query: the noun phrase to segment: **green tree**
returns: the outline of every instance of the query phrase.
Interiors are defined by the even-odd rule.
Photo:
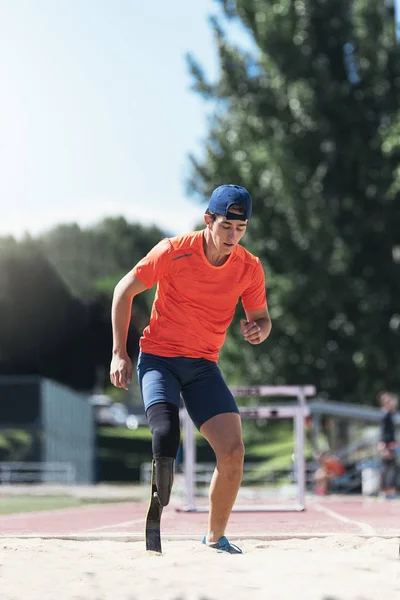
[[[399,201],[400,179],[399,163],[400,151],[400,49],[396,39],[392,1],[376,0],[294,0],[219,0],[222,18],[211,20],[221,67],[217,82],[209,82],[194,57],[188,57],[196,92],[216,103],[203,158],[190,157],[192,166],[189,187],[203,201],[217,185],[226,182],[242,184],[252,192],[255,212],[245,241],[249,249],[260,257],[265,267],[273,331],[269,341],[259,347],[244,346],[236,327],[232,327],[220,360],[231,381],[278,384],[315,383],[320,394],[336,399],[373,403],[378,389],[399,387],[400,295],[400,208]],[[232,41],[221,25],[224,21],[229,32],[229,21],[236,21],[248,32],[250,50],[245,51]]]
[[[111,334],[111,298],[116,282],[166,234],[156,227],[144,227],[139,224],[130,224],[123,217],[105,220],[92,228],[82,229],[77,225],[61,225],[37,239],[26,238],[18,242],[12,237],[0,238],[0,372],[40,374],[80,389],[93,390],[96,385],[107,385],[112,343]],[[134,361],[138,352],[138,342],[141,332],[147,323],[154,294],[154,288],[134,298],[131,323],[127,343],[128,350]]]
[[[127,272],[166,234],[155,226],[147,227],[137,224],[128,223],[124,217],[103,219],[99,224],[86,228],[81,228],[76,224],[60,225],[49,232],[40,236],[39,242],[44,252],[60,274],[68,283],[75,294],[86,298],[101,291],[111,294],[114,287],[118,280]]]
[[[157,243],[167,234],[155,226],[146,227],[135,223],[129,223],[122,217],[107,218],[98,224],[87,228],[81,228],[76,224],[60,225],[42,236],[38,240],[44,254],[56,269],[59,274],[67,283],[75,296],[87,300],[103,296],[111,300],[114,287],[122,276],[126,274]],[[136,328],[141,329],[147,322],[155,290],[148,290],[134,300],[133,312]]]

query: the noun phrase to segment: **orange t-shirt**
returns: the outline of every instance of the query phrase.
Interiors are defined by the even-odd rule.
[[[145,329],[140,340],[140,348],[144,352],[166,357],[183,356],[190,358],[203,358],[217,362],[219,352],[225,340],[227,329],[232,321],[237,303],[240,297],[245,310],[259,310],[267,306],[264,273],[259,259],[239,245],[236,246],[226,262],[221,266],[217,267],[210,264],[205,255],[203,247],[203,231],[197,231],[172,238],[167,238],[158,243],[133,269],[135,275],[148,289],[158,282],[149,324]]]

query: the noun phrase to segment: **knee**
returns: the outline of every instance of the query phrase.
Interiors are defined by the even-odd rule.
[[[222,449],[217,454],[217,462],[219,466],[224,466],[231,469],[242,469],[244,460],[245,450],[244,445],[242,441],[238,441],[229,445],[228,445]]]
[[[179,431],[177,428],[173,427],[169,424],[164,424],[153,427],[151,430],[153,438],[157,440],[158,444],[162,447],[169,444],[172,440],[177,441],[179,440]],[[161,452],[162,457],[166,455]]]
[[[170,457],[175,458],[180,444],[180,432],[179,413],[178,409],[175,405],[168,403],[156,403],[147,409],[147,416],[152,435],[153,456],[158,457]]]

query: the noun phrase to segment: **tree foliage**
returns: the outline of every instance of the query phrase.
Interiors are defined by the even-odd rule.
[[[99,224],[86,228],[81,228],[76,224],[60,225],[41,237],[38,241],[43,252],[70,288],[74,295],[85,300],[101,297],[111,299],[114,288],[118,281],[156,244],[167,234],[155,226],[146,227],[140,224],[127,222],[124,217],[105,218]],[[134,324],[138,331],[146,326],[155,290],[148,290],[134,299],[132,312]]]
[[[221,69],[217,82],[209,82],[193,56],[188,59],[196,92],[216,103],[203,158],[190,157],[192,166],[189,188],[204,200],[218,184],[229,182],[246,186],[254,197],[254,213],[245,244],[261,259],[265,267],[273,330],[269,341],[259,347],[243,346],[236,326],[232,327],[220,361],[230,380],[252,383],[316,383],[319,393],[331,398],[372,403],[379,388],[400,386],[398,349],[400,338],[400,272],[400,213],[399,202],[400,180],[400,48],[396,38],[392,2],[380,0],[335,0],[219,0],[221,18],[211,20]],[[244,51],[227,34],[220,23],[225,22],[228,33],[230,19],[242,25],[248,35],[251,49]]]
[[[96,385],[107,385],[112,345],[111,326],[111,300],[114,287],[118,280],[166,234],[156,228],[127,223],[123,218],[105,220],[100,224],[84,230],[76,225],[61,225],[37,239],[27,238],[19,242],[11,238],[0,238],[0,373],[40,375],[81,390],[93,390]],[[134,300],[131,324],[128,335],[128,351],[134,360],[138,353],[138,342],[142,329],[147,323],[153,291],[149,290]]]

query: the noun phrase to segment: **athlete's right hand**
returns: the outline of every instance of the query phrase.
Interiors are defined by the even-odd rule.
[[[129,357],[126,353],[121,354],[114,354],[111,362],[110,371],[110,378],[111,382],[114,386],[118,388],[122,388],[128,391],[128,384],[131,383],[132,377],[132,363]]]

